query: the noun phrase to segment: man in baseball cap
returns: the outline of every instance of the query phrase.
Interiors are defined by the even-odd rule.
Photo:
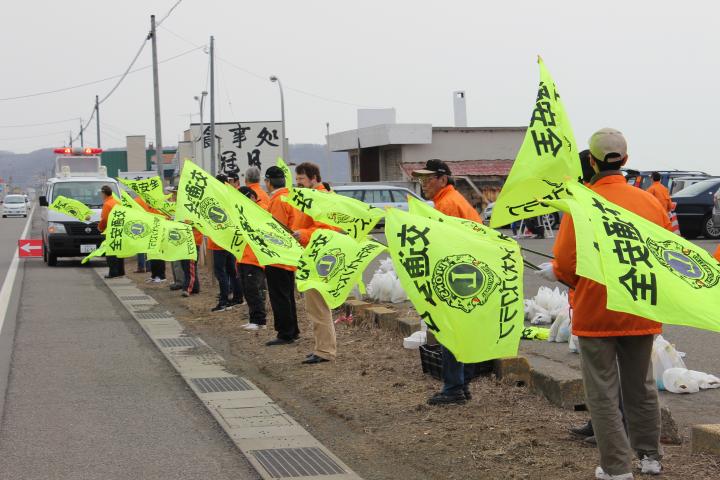
[[[420,177],[430,175],[434,175],[438,176],[443,175],[451,175],[450,169],[446,163],[438,159],[431,159],[426,162],[425,168],[413,171],[412,174],[415,177]]]
[[[627,143],[623,135],[620,131],[610,128],[603,128],[594,133],[591,137],[589,143],[589,149],[591,154],[595,161],[607,164],[613,164],[614,169],[619,169],[628,160],[627,149]]]

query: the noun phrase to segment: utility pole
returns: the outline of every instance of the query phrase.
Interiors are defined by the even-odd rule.
[[[158,70],[157,51],[157,38],[155,20],[155,16],[151,14],[151,30],[148,36],[152,41],[152,54],[153,76],[154,102],[155,131],[156,164],[158,176],[160,176],[161,182],[163,181],[162,147],[161,130],[160,109],[159,86]]]
[[[73,141],[72,130],[70,130],[69,133],[69,143],[71,149],[73,146]]]
[[[82,118],[79,118],[80,124],[80,138],[81,148],[84,148],[84,142],[83,131]]]
[[[329,138],[330,133],[329,126],[330,126],[329,122],[326,122],[326,133],[327,161],[327,165],[330,166],[330,161],[331,155],[330,151]]]
[[[96,96],[95,108],[96,118],[96,125],[97,145],[97,149],[101,148],[100,131],[100,123],[99,102],[99,98],[97,94]]]
[[[210,53],[209,51],[210,58],[210,135],[212,140],[211,145],[210,173],[214,176],[216,173],[216,162],[215,125],[215,92],[214,69],[214,36],[210,36]]]

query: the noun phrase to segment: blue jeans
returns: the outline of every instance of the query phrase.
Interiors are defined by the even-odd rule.
[[[468,386],[473,374],[473,365],[469,364],[465,364],[458,362],[452,352],[443,346],[441,346],[442,358],[443,387],[442,394],[458,394],[468,390]]]
[[[212,250],[213,254],[214,274],[218,281],[220,292],[220,303],[227,303],[231,292],[235,301],[239,301],[243,299],[243,295],[238,270],[236,264],[235,257],[230,253],[224,250]]]
[[[144,253],[138,253],[137,256],[137,269],[140,270],[145,270],[146,266],[146,254]]]

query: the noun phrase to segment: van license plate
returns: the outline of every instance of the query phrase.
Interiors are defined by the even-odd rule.
[[[80,246],[80,253],[90,253],[96,250],[97,249],[97,245],[93,244],[84,244]]]

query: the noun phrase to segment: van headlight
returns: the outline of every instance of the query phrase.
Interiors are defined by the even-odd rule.
[[[48,225],[48,233],[53,234],[59,233],[61,234],[65,234],[66,230],[64,224],[55,222],[49,222]]]

